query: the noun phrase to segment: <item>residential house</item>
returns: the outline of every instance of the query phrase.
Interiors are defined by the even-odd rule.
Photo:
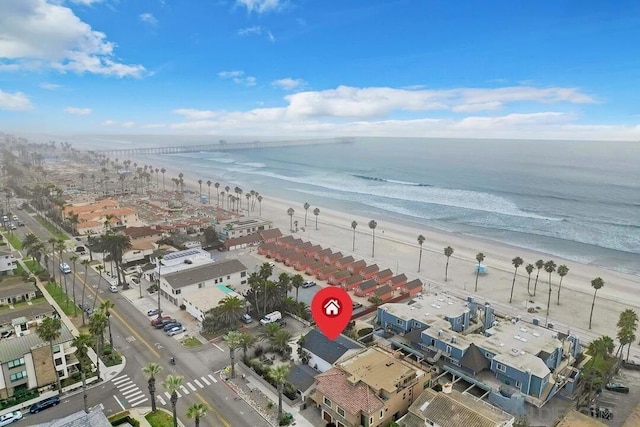
[[[376,273],[372,278],[380,285],[382,285],[393,277],[393,273],[391,269],[386,269]]]
[[[401,427],[445,426],[450,427],[510,427],[514,425],[515,420],[513,416],[501,410],[470,394],[464,394],[451,389],[451,384],[447,384],[441,392],[430,389],[424,390],[408,409],[408,413],[396,422]]]
[[[14,271],[17,267],[16,261],[12,253],[5,246],[0,248],[0,275],[13,275]]]
[[[298,252],[294,252],[285,257],[283,261],[286,266],[292,266],[300,259],[304,257],[304,255]]]
[[[268,230],[272,228],[272,221],[267,220],[260,218],[241,218],[237,219],[233,219],[219,222],[220,223],[215,224],[214,229],[218,235],[220,241],[224,242],[226,239],[239,237]]]
[[[275,243],[278,239],[282,237],[282,235],[281,231],[277,228],[273,229],[268,229],[260,231],[259,232],[260,235],[264,243]]]
[[[139,227],[127,227],[121,231],[122,233],[130,237],[131,242],[135,242],[136,240],[143,239],[154,238],[158,240],[162,238],[164,233],[161,229],[157,228],[154,226],[143,226]]]
[[[210,309],[217,307],[226,297],[235,297],[244,301],[244,297],[223,284],[218,284],[213,286],[192,290],[184,294],[182,300],[182,304],[184,304],[186,311],[199,321],[202,322],[205,316]]]
[[[311,329],[302,339],[301,347],[304,354],[303,360],[307,360],[307,364],[320,372],[326,372],[341,358],[346,355],[351,354],[364,348],[361,344],[354,341],[343,335],[339,335],[335,340],[330,340],[322,333],[316,329]]]
[[[366,266],[366,262],[363,260],[358,260],[349,265],[348,268],[351,274],[355,275],[360,273]]]
[[[301,365],[291,364],[287,381],[296,388],[297,394],[299,394],[304,402],[312,391],[315,383],[315,377],[319,372],[307,365]]]
[[[311,396],[317,407],[323,420],[334,423],[338,426],[362,426],[366,427],[385,426],[401,418],[413,402],[430,383],[431,374],[379,348],[373,347],[342,359],[331,369],[316,376],[316,386]]]
[[[345,290],[351,290],[355,288],[362,283],[363,279],[360,275],[353,275],[349,277],[344,281],[343,286]]]
[[[23,305],[10,310],[0,310],[0,327],[2,331],[8,331],[12,330],[18,336],[30,333],[30,329],[36,326],[46,317],[54,315],[56,311],[48,302],[44,301],[27,305]]]
[[[21,282],[0,287],[0,306],[6,305],[10,305],[36,298],[36,287],[33,283],[27,282]]]
[[[222,245],[222,250],[233,250],[244,249],[248,247],[255,246],[259,245],[262,240],[260,233],[254,233],[247,235],[233,238],[229,238],[224,241]]]
[[[333,251],[330,248],[326,248],[322,250],[317,252],[315,256],[315,259],[319,261],[324,261],[327,256],[331,255]]]
[[[399,289],[407,284],[408,279],[407,278],[405,274],[401,274],[394,276],[386,282],[394,289],[394,290]]]
[[[343,256],[341,252],[336,252],[325,256],[323,260],[324,260],[325,264],[330,265],[335,265],[338,260],[342,258],[343,258]]]
[[[371,279],[376,275],[379,270],[379,267],[375,264],[373,264],[362,269],[359,274],[366,280]]]
[[[78,362],[74,354],[76,349],[72,346],[73,336],[63,322],[60,335],[53,343],[53,359],[49,344],[41,339],[36,333],[27,334],[10,339],[0,340],[0,399],[5,399],[14,395],[17,391],[22,390],[38,389],[49,385],[53,385],[56,381],[56,374],[62,379],[66,378],[76,371]]]
[[[89,409],[91,410],[87,413],[83,410],[75,412],[58,419],[50,419],[44,423],[33,424],[31,427],[108,427],[112,427],[111,423],[101,408],[102,405],[97,405]]]
[[[306,256],[301,256],[293,265],[294,269],[297,271],[305,271],[306,269],[312,261],[312,258],[310,258]]]
[[[374,292],[378,285],[376,281],[372,279],[363,282],[358,285],[354,290],[354,295],[361,297],[368,296]]]
[[[377,298],[384,302],[392,298],[393,296],[393,289],[390,285],[386,284],[384,285],[379,287],[375,289],[373,293],[373,297]]]
[[[332,265],[328,265],[323,268],[317,273],[316,278],[319,280],[327,280],[330,276],[338,271],[338,268]]]
[[[275,250],[278,246],[276,243],[262,243],[258,248],[258,254],[264,256],[271,257],[270,252]]]
[[[348,270],[344,269],[342,270],[337,271],[329,276],[328,281],[329,284],[335,286],[341,286],[351,275]],[[338,267],[336,266],[336,268],[340,268]]]
[[[345,269],[356,260],[351,256],[345,256],[335,262],[336,267],[340,268],[341,269]]]
[[[160,264],[159,274],[164,275],[188,269],[205,264],[212,264],[217,260],[208,252],[200,248],[194,248],[185,250],[172,252],[164,254]],[[151,262],[156,265],[156,276],[158,273],[158,268],[157,266],[158,258],[151,257]]]
[[[293,248],[293,242],[295,239],[295,237],[291,235],[287,235],[277,240],[277,244],[282,247],[287,248]]]
[[[246,283],[247,277],[247,269],[237,258],[201,265],[167,274],[161,274],[160,281],[160,288],[161,296],[177,306],[183,305],[183,296],[188,294],[193,291],[205,288],[214,287],[219,284],[224,284],[230,286],[238,286]]]
[[[296,252],[301,253],[305,255],[309,249],[313,247],[313,245],[312,243],[307,241],[308,242],[304,242],[298,245],[297,246],[295,249]]]
[[[131,249],[125,252],[122,256],[122,261],[124,265],[131,263],[138,263],[149,259],[158,248],[159,246],[157,242],[163,238],[164,232],[159,228],[147,226],[140,227],[127,227],[121,232],[129,237],[131,242]]]
[[[77,233],[81,235],[85,235],[89,233],[94,233],[98,234],[104,231],[105,224],[108,220],[108,227],[137,227],[144,226],[144,223],[139,220],[136,210],[129,208],[120,207],[117,201],[107,199],[91,203],[70,205],[63,208],[63,218],[70,220],[74,220]]]
[[[322,246],[320,245],[315,245],[308,249],[307,248],[306,254],[307,256],[315,259],[316,254],[322,250]]]
[[[306,274],[310,275],[311,276],[317,276],[317,275],[320,271],[322,269],[327,266],[321,261],[316,261],[308,264],[306,269],[305,270]]]
[[[423,286],[423,284],[420,279],[414,279],[406,284],[400,291],[404,294],[408,294],[409,297],[413,297],[422,292]]]

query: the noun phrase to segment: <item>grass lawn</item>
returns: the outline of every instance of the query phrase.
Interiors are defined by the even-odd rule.
[[[32,259],[26,259],[24,260],[23,260],[28,269],[34,274],[39,274],[42,270],[42,268],[36,260]]]
[[[73,303],[71,298],[68,305],[66,302],[66,295],[63,290],[57,284],[49,283],[44,286],[47,291],[54,299],[63,310],[67,316],[74,317],[74,312]]]
[[[152,412],[146,415],[145,418],[149,423],[153,427],[173,427],[173,419],[172,415],[170,415],[163,411],[157,410],[156,412]]]
[[[68,240],[70,237],[65,233],[58,230],[58,229],[45,219],[43,218],[39,215],[36,216],[37,221],[51,233],[55,238],[59,239]]]
[[[194,348],[199,346],[203,344],[197,338],[193,337],[188,337],[182,341],[182,344],[186,347],[190,348]]]
[[[20,240],[14,233],[9,233],[9,232],[4,234],[5,238],[10,242],[14,249],[18,250],[22,249],[22,244]]]

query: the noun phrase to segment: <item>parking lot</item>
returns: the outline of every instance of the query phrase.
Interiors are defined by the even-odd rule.
[[[612,409],[614,413],[614,419],[610,421],[602,421],[610,426],[620,426],[624,425],[625,421],[640,402],[640,371],[627,370],[621,369],[618,375],[613,378],[612,382],[622,383],[630,388],[629,394],[618,393],[607,390],[603,388],[602,394],[596,399],[595,404],[601,407],[606,407]]]

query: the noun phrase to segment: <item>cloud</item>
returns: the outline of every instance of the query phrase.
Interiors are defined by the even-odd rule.
[[[254,26],[250,27],[243,28],[238,30],[237,34],[241,36],[258,35],[264,35],[269,41],[274,42],[275,38],[271,31],[264,29],[260,26]]]
[[[208,119],[216,117],[218,113],[211,111],[191,109],[176,109],[172,113],[178,114],[184,116],[185,119],[190,120],[199,120]]]
[[[115,44],[107,40],[105,33],[93,30],[91,26],[81,20],[71,9],[55,3],[50,3],[44,0],[23,0],[19,1],[0,1],[0,56],[5,70],[37,70],[45,68],[54,69],[62,73],[71,72],[80,74],[87,73],[118,77],[141,77],[145,72],[143,65],[131,65],[125,64],[116,59],[114,54]],[[82,1],[82,5],[96,2]]]
[[[151,129],[164,128],[168,126],[166,124],[158,123],[149,123],[151,124],[146,124],[138,126],[142,129]]]
[[[135,124],[135,122],[133,121],[126,121],[121,124],[122,127],[127,128],[133,128]]]
[[[139,18],[141,22],[154,26],[158,25],[158,21],[152,13],[147,12],[139,15]]]
[[[24,111],[31,110],[33,107],[30,100],[25,94],[21,92],[17,92],[11,93],[0,90],[0,110],[19,111]]]
[[[256,86],[256,78],[252,76],[244,76],[244,72],[239,70],[235,70],[233,71],[223,71],[218,73],[218,77],[225,79],[231,79],[234,83],[239,84],[247,86]]]
[[[64,110],[64,111],[70,114],[77,115],[90,115],[93,111],[89,108],[68,107],[67,106]]]
[[[44,89],[49,90],[56,90],[62,88],[62,86],[58,84],[50,83],[46,82],[42,82],[39,86]]]
[[[285,1],[279,0],[236,0],[236,5],[245,7],[249,13],[254,12],[260,14],[273,11],[279,11],[284,7]]]
[[[277,87],[289,91],[303,87],[307,84],[304,80],[300,79],[295,79],[287,77],[287,78],[280,79],[276,80],[271,83],[274,87]]]
[[[90,5],[100,3],[101,3],[105,0],[70,0],[71,2],[72,3],[86,5]]]
[[[117,122],[113,120],[104,120],[101,124],[101,126],[113,126],[117,125]]]

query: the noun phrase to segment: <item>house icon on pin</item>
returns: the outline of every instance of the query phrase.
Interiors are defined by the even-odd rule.
[[[336,299],[331,299],[324,303],[324,312],[326,316],[334,317],[339,315],[341,309],[340,302]]]

